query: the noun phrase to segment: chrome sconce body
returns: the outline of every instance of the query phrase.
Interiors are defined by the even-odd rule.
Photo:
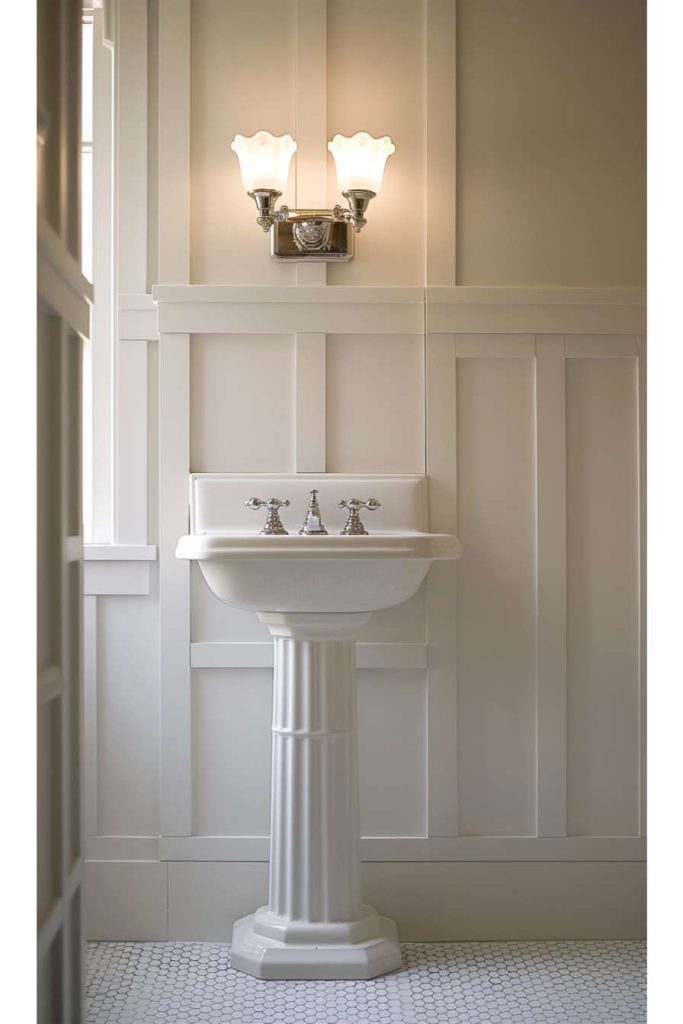
[[[295,262],[346,262],[354,257],[354,237],[367,223],[365,215],[369,204],[381,185],[386,160],[396,149],[389,138],[374,139],[364,131],[348,138],[338,135],[327,145],[336,160],[338,183],[348,206],[335,205],[332,209],[291,209],[285,205],[276,207],[287,180],[291,158],[296,150],[296,142],[289,136],[275,137],[266,132],[258,132],[250,138],[237,135],[230,146],[239,158],[243,183],[258,210],[257,223],[271,235],[271,255],[278,259]]]

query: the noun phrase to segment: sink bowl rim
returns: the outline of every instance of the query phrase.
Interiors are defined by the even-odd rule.
[[[175,556],[180,559],[203,561],[246,559],[257,560],[280,559],[414,559],[431,560],[458,559],[461,554],[460,542],[454,535],[413,531],[396,531],[359,536],[325,535],[320,536],[282,535],[267,535],[240,533],[187,534],[179,539]]]

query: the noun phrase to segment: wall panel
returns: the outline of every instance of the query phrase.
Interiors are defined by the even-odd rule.
[[[191,348],[191,472],[291,472],[294,468],[294,341],[291,336],[269,335],[203,335],[194,338]]]
[[[425,787],[426,717],[426,686],[424,674],[407,671],[394,672],[362,670],[358,672],[359,744],[361,811],[361,831],[364,836],[421,836],[426,832]]]
[[[424,341],[422,336],[406,335],[329,335],[327,342],[326,379],[327,439],[327,472],[356,473],[424,473]]]
[[[645,0],[600,0],[595,4],[566,0],[457,0],[457,224],[457,284],[465,285],[556,286],[642,286],[645,280]]]
[[[638,723],[639,714],[638,477],[637,366],[635,358],[581,358],[567,360],[567,525],[568,729],[568,815],[571,835],[629,835],[638,833],[638,790],[639,780]]]
[[[501,835],[532,834],[535,829],[534,787],[535,777],[535,620],[534,539],[534,369],[532,359],[458,358],[457,375],[458,483],[458,521],[463,553],[458,569],[458,759],[460,833],[464,835]]]
[[[396,153],[390,157],[381,193],[371,202],[368,226],[358,240],[357,256],[351,263],[329,267],[327,283],[369,285],[422,285],[424,273],[424,210],[421,202],[410,203],[410,197],[423,196],[425,175],[424,133],[425,129],[424,0],[375,0],[370,4],[361,0],[327,0],[328,30],[327,125],[329,139],[338,132],[347,136],[364,129],[375,136],[390,135],[396,146]],[[332,159],[328,160],[330,200],[338,201],[339,194]],[[399,219],[396,212],[408,201],[411,215]]]
[[[237,133],[247,136],[264,129],[276,135],[296,134],[294,97],[296,0],[265,0],[261,3],[218,3],[213,0],[191,0],[191,281],[196,284],[251,283],[286,285],[295,282],[295,269],[262,258],[269,241],[256,224],[255,206],[242,187],[238,162],[228,145]],[[288,189],[280,202],[296,205],[292,173]],[[268,69],[276,69],[276,88]]]
[[[159,727],[158,603],[152,598],[108,597],[99,598],[97,621],[97,755],[98,819],[100,832],[105,835],[155,835],[159,829],[159,794],[158,763]],[[157,644],[150,644],[150,638],[157,639]]]
[[[193,835],[269,835],[270,736],[272,693],[272,671],[257,669],[194,670],[192,674],[193,820]]]

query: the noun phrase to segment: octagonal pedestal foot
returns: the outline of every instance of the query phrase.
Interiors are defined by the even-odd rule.
[[[402,962],[396,927],[393,920],[378,916],[379,930],[374,938],[354,943],[285,943],[256,933],[253,928],[255,915],[251,914],[237,921],[234,925],[230,967],[264,980],[365,980],[401,968]]]

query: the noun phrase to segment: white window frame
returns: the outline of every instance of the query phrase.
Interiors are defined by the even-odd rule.
[[[86,367],[90,400],[84,407],[84,484],[90,486],[91,512],[85,559],[98,558],[103,545],[120,549],[121,558],[129,558],[131,546],[148,550],[136,557],[153,557],[154,549],[148,547],[148,456],[148,342],[157,337],[154,307],[147,293],[147,168],[148,78],[147,35],[148,3],[144,0],[93,0],[93,264],[94,300],[90,365]],[[131,310],[143,309],[149,312],[140,331]]]
[[[90,396],[90,408],[85,410],[84,437],[84,488],[89,480],[91,514],[86,543],[109,544],[114,541],[113,516],[113,369],[115,345],[114,288],[113,178],[114,162],[113,130],[114,66],[113,41],[105,36],[105,11],[98,7],[93,10],[93,248],[92,259],[94,294],[92,318],[92,341],[89,364],[84,368],[90,378],[84,385]]]

